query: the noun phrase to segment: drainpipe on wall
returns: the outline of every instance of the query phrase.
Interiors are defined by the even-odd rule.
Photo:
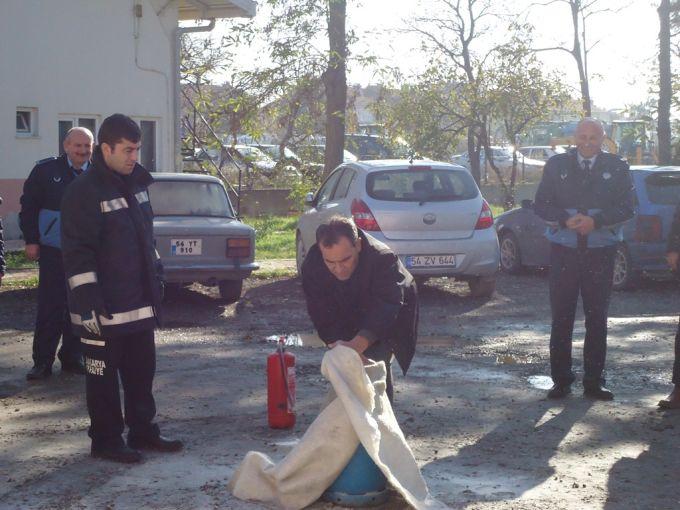
[[[193,27],[177,27],[175,33],[174,63],[175,67],[174,91],[174,107],[175,111],[174,122],[175,162],[175,167],[176,171],[182,170],[181,143],[181,85],[180,81],[181,43],[181,36],[186,33],[205,32],[209,32],[213,30],[215,26],[215,19],[211,18],[208,25]]]

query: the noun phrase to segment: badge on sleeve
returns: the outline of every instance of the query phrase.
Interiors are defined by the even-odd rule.
[[[603,179],[607,180],[611,178],[611,174],[608,172],[604,172],[602,176],[603,178]]]

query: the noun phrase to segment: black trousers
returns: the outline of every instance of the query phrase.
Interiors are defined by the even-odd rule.
[[[384,361],[386,366],[386,393],[391,404],[394,404],[394,391],[393,386],[391,364],[392,352],[386,344],[382,342],[376,342],[364,352],[364,356],[375,361]]]
[[[604,383],[603,373],[606,354],[607,326],[607,317],[612,285],[614,259],[616,247],[581,249],[569,248],[553,243],[551,247],[551,266],[549,276],[550,299],[552,314],[550,345],[551,375],[554,383],[561,385],[571,384],[575,378],[572,368],[572,339],[575,314],[579,293],[582,298],[585,317],[584,362],[584,372],[583,383],[586,387]]]
[[[80,359],[82,351],[79,339],[72,331],[67,302],[67,291],[61,250],[52,247],[40,245],[38,300],[38,307],[33,343],[33,360],[36,365],[45,364],[52,366],[60,339],[62,340],[58,356],[62,363],[68,364]]]
[[[680,385],[680,320],[678,326],[676,333],[675,340],[675,356],[673,368],[672,383],[675,385]]]
[[[122,435],[125,423],[129,429],[128,437],[143,438],[159,435],[158,427],[153,422],[156,412],[152,388],[156,365],[154,335],[153,329],[137,333],[105,340],[82,340],[85,354],[86,378],[86,400],[91,423],[88,433],[94,448],[116,447],[122,444]],[[119,376],[123,386],[125,419],[121,412],[119,389]]]

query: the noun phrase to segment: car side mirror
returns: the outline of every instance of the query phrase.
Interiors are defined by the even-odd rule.
[[[526,209],[531,209],[533,205],[533,204],[532,200],[528,199],[523,199],[521,202],[521,208]]]
[[[308,192],[305,197],[304,204],[308,206],[313,206],[315,201],[314,198],[314,193],[312,192]]]

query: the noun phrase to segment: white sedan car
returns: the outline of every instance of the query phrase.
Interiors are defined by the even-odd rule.
[[[331,173],[315,194],[309,193],[306,202],[308,208],[299,219],[296,234],[296,255],[298,272],[308,250],[315,242],[315,233],[318,226],[335,214],[353,218],[359,228],[388,245],[399,257],[407,269],[417,278],[445,276],[467,281],[473,296],[488,296],[493,293],[499,266],[499,247],[491,211],[470,174],[465,168],[447,163],[422,160],[411,162],[403,160],[377,160],[344,163]]]

